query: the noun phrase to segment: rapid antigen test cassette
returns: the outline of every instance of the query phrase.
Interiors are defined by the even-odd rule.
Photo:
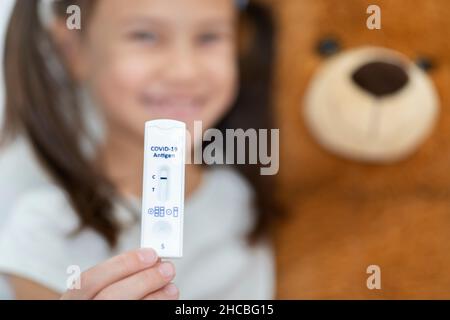
[[[184,208],[185,160],[186,126],[183,122],[163,119],[145,122],[144,160],[142,208],[141,247],[155,249],[159,256],[163,258],[181,258],[183,253],[183,230]]]

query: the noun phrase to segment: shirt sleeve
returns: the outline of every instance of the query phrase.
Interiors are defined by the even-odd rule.
[[[84,251],[79,249],[80,239],[72,239],[71,235],[78,228],[78,219],[62,192],[56,189],[50,191],[33,193],[22,197],[14,208],[0,231],[0,273],[22,277],[40,284],[59,293],[65,292],[67,287],[66,283],[69,276],[68,267],[80,263],[71,253],[72,249],[74,254]],[[86,259],[80,262],[86,266]],[[85,244],[84,240],[80,242]]]

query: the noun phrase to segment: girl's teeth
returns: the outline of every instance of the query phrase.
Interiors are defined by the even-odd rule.
[[[155,100],[155,105],[168,107],[183,108],[188,108],[195,107],[196,104],[192,101],[182,100],[157,100],[156,102]]]

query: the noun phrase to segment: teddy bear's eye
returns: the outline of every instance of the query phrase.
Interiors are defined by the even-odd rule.
[[[341,48],[339,42],[335,39],[331,37],[327,37],[320,40],[317,45],[317,51],[320,55],[324,57],[328,57],[333,55],[339,52]]]
[[[433,61],[429,58],[424,56],[421,56],[417,58],[415,62],[417,66],[426,72],[428,72],[435,68],[435,65]]]

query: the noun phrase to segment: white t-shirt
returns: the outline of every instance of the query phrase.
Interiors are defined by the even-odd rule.
[[[251,203],[252,191],[247,182],[232,168],[208,168],[201,186],[185,202],[183,258],[173,260],[177,274],[174,282],[180,290],[180,299],[274,299],[274,283],[275,276],[273,252],[269,242],[263,242],[253,247],[248,246],[245,237],[255,221]],[[102,236],[91,229],[85,229],[75,235],[71,234],[78,226],[78,218],[69,204],[65,194],[59,187],[50,184],[37,190],[29,193],[20,199],[5,223],[0,236],[0,272],[17,275],[32,280],[60,293],[66,291],[66,285],[69,274],[67,270],[70,265],[77,265],[83,271],[119,253],[140,247],[140,218],[126,210],[122,205],[116,204],[115,213],[124,227],[120,235],[117,247],[112,252]],[[140,211],[140,200],[131,198],[130,202]]]

